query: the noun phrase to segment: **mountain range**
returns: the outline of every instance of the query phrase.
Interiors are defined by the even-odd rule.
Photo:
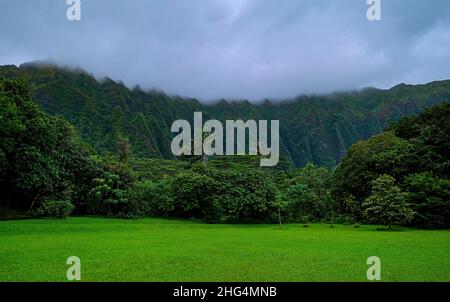
[[[11,65],[0,66],[0,76],[23,79],[29,84],[31,96],[43,110],[51,114],[61,115],[73,124],[82,138],[100,152],[115,152],[117,139],[122,136],[128,138],[132,147],[132,155],[140,157],[174,158],[169,147],[174,134],[169,130],[174,120],[181,119],[192,121],[195,110],[203,112],[204,119],[233,120],[241,119],[272,120],[280,120],[280,145],[281,155],[288,161],[299,168],[309,162],[323,166],[332,167],[339,163],[349,147],[357,141],[366,139],[375,134],[379,133],[388,125],[403,116],[416,114],[428,107],[450,100],[450,80],[432,82],[424,85],[411,85],[401,84],[389,89],[366,88],[358,91],[342,92],[325,95],[304,95],[291,99],[280,101],[265,100],[258,103],[252,103],[246,100],[230,101],[222,100],[212,103],[203,103],[195,99],[169,95],[157,90],[145,91],[137,86],[131,89],[122,83],[106,78],[100,80],[84,70],[64,68],[53,64],[33,63],[26,63],[19,66]]]

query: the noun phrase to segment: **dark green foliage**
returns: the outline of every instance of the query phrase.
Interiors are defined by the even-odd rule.
[[[385,132],[381,134],[373,137],[366,141],[362,141],[355,144],[350,148],[346,156],[335,171],[334,190],[335,195],[338,199],[343,201],[347,193],[351,194],[358,200],[364,199],[370,195],[371,191],[371,182],[383,174],[388,174],[396,178],[401,179],[408,173],[408,159],[414,147],[406,140],[397,137],[391,132]]]
[[[168,216],[174,212],[175,203],[174,202],[171,186],[169,181],[165,180],[155,181],[146,180],[137,182],[129,189],[130,199],[130,208],[132,213],[136,216]]]
[[[40,204],[39,208],[35,211],[39,215],[52,217],[65,218],[67,217],[71,214],[75,207],[74,206],[70,201],[71,200],[60,200],[48,199],[44,199]]]
[[[159,179],[147,178],[141,172],[137,173],[137,177],[143,179],[135,182],[131,171],[127,170],[125,165],[116,163],[105,166],[106,171],[99,177],[93,179],[91,189],[88,195],[87,213],[113,216],[130,217],[157,216],[171,216],[201,219],[210,222],[260,222],[273,220],[275,209],[273,205],[275,199],[276,189],[269,174],[253,167],[243,166],[235,166],[231,169],[223,170],[201,164],[195,164],[189,168],[178,170]]]
[[[408,194],[401,191],[399,187],[395,185],[395,180],[393,177],[386,175],[382,175],[372,182],[372,195],[366,199],[362,205],[365,216],[368,221],[377,224],[382,224],[388,226],[390,230],[394,226],[399,226],[407,224],[413,219],[414,211],[410,209],[407,203]]]
[[[173,213],[177,216],[190,217],[199,217],[204,218],[208,215],[207,212],[211,212],[215,209],[212,204],[211,197],[215,193],[217,185],[211,177],[202,173],[196,173],[195,171],[189,170],[190,171],[183,172],[177,175],[172,182],[172,188],[176,206]],[[223,213],[217,213],[217,215],[221,215]]]
[[[362,214],[361,203],[356,200],[352,194],[345,194],[343,198],[339,200],[340,202],[335,201],[335,210],[337,214],[337,221],[343,223],[347,224],[358,221],[361,221],[363,217]]]
[[[422,173],[420,174],[414,174],[407,177],[404,183],[405,190],[409,192],[408,201],[413,209],[416,213],[414,217],[414,224],[420,227],[435,228],[450,227],[450,179],[437,178],[430,173]]]
[[[411,224],[420,227],[449,227],[450,208],[449,179],[450,155],[449,151],[450,123],[450,103],[443,103],[427,109],[421,114],[415,117],[406,117],[389,127],[387,131],[366,141],[360,142],[352,146],[347,155],[335,171],[333,186],[333,191],[338,211],[343,216],[353,216],[357,220],[362,220],[360,215],[352,213],[352,209],[358,209],[357,205],[361,203],[372,194],[369,187],[372,181],[384,174],[391,175],[408,195],[408,201],[416,213]],[[348,207],[348,196],[353,196],[356,202],[354,206]]]
[[[313,194],[305,184],[297,184],[291,186],[287,189],[282,197],[287,201],[287,205],[284,210],[290,215],[289,219],[298,222],[308,222],[312,217],[316,217],[321,215],[322,209],[320,200],[318,204]]]
[[[243,170],[220,170],[199,165],[188,171],[179,174],[172,180],[172,190],[175,202],[175,212],[176,216],[193,217],[204,219],[210,222],[257,222],[266,221],[270,219],[276,211],[272,204],[275,201],[276,189],[269,176],[262,172],[255,169]]]
[[[398,123],[391,126],[392,131],[399,137],[406,139],[414,145],[414,151],[411,155],[410,161],[415,165],[415,170],[419,172],[429,171],[438,176],[449,178],[450,174],[450,104],[449,102],[432,107],[426,110],[417,117],[408,117],[401,119]]]
[[[37,105],[30,100],[25,83],[18,81],[11,81],[0,78],[0,118],[2,125],[0,132],[0,186],[1,202],[4,206],[19,209],[31,209],[40,202],[38,201],[43,197],[62,192],[68,189],[81,171],[90,165],[90,150],[78,140],[73,127],[62,118],[51,116],[40,111]]]
[[[129,141],[127,138],[119,137],[116,143],[117,152],[119,160],[121,163],[125,163],[125,165],[128,161],[129,155],[130,157],[131,147]]]
[[[172,177],[181,171],[189,168],[190,167],[189,163],[184,161],[178,160],[169,160],[153,158],[131,158],[129,164],[130,166],[135,173],[138,180],[150,180],[155,181]]]
[[[132,171],[125,165],[121,163],[111,162],[106,162],[103,173],[98,177],[93,179],[91,183],[91,188],[87,197],[87,212],[91,214],[96,214],[114,216],[133,217],[135,210],[130,207],[130,202],[129,195],[127,191],[133,181]]]
[[[283,215],[288,221],[297,222],[307,222],[324,220],[332,218],[333,208],[330,187],[331,173],[328,169],[314,166],[311,162],[303,168],[290,173],[286,177],[281,185],[282,188],[277,197],[279,206],[282,208]]]

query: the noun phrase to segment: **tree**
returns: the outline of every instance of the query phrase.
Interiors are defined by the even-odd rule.
[[[411,205],[412,209],[417,213],[414,216],[413,225],[428,228],[446,228],[450,227],[450,180],[434,176],[432,173],[411,174],[404,180],[403,188],[409,192],[408,201]]]
[[[305,222],[311,220],[315,221],[327,218],[331,218],[331,213],[333,209],[333,202],[330,189],[331,172],[327,169],[322,167],[318,167],[309,162],[304,168],[290,172],[280,185],[281,195],[287,204],[286,211],[290,221]]]
[[[414,211],[410,209],[407,203],[408,194],[401,191],[399,187],[395,185],[395,179],[388,175],[382,175],[372,182],[372,195],[365,200],[363,204],[364,213],[367,219],[371,222],[385,225],[392,229],[392,226],[398,226],[409,222],[413,219]]]
[[[90,152],[80,141],[73,126],[61,117],[49,115],[41,111],[35,103],[30,99],[27,85],[23,81],[7,80],[0,77],[0,119],[1,123],[0,132],[0,192],[1,196],[0,202],[8,207],[32,210],[43,197],[60,194],[65,191],[74,183],[78,172],[88,166],[90,162]]]
[[[286,197],[283,193],[284,192],[279,192],[276,194],[276,198],[274,202],[273,201],[273,205],[277,210],[278,208],[278,220],[280,228],[281,230],[282,226],[282,212],[286,211],[289,205],[289,203]]]
[[[408,141],[404,139],[396,137],[393,132],[386,132],[373,137],[366,141],[362,141],[355,144],[350,148],[347,154],[335,171],[333,182],[333,195],[340,204],[350,193],[357,201],[361,202],[371,194],[371,182],[376,179],[381,175],[388,174],[396,178],[401,180],[408,174],[411,169],[409,161],[413,152],[413,145]]]
[[[321,207],[313,192],[306,184],[302,183],[298,183],[291,186],[285,191],[284,195],[288,204],[288,212],[292,221],[304,223],[307,223],[311,220],[315,220],[321,211],[319,210]]]
[[[131,149],[131,145],[128,139],[127,138],[119,137],[116,143],[117,152],[119,159],[120,162],[126,164],[128,161],[129,156]]]
[[[123,216],[127,215],[126,211],[129,201],[127,192],[122,183],[119,175],[109,172],[104,172],[102,176],[93,180],[93,186],[88,196],[89,198],[89,209],[91,214],[99,214],[112,216],[114,215]]]
[[[360,203],[356,200],[352,194],[347,194],[343,199],[341,203],[339,203],[339,207],[338,211],[341,215],[340,218],[344,220],[346,222],[356,222],[361,220],[361,203]]]
[[[450,122],[450,103],[446,102],[427,109],[420,115],[413,117],[404,117],[397,123],[391,126],[390,130],[395,132],[398,137],[409,140],[415,147],[414,152],[410,154],[412,162],[416,168],[416,171],[410,171],[410,173],[424,172],[428,171],[439,177],[446,178],[450,178]]]

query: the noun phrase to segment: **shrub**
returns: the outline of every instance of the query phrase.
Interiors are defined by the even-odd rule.
[[[69,216],[72,212],[74,209],[74,207],[70,200],[60,200],[46,199],[41,202],[40,206],[37,210],[37,214],[39,215],[53,217],[65,218]]]
[[[174,203],[171,190],[170,183],[164,180],[160,181],[151,181],[147,180],[135,183],[129,191],[130,201],[129,208],[129,212],[136,216],[144,216],[148,215],[153,216],[168,216],[174,211]]]
[[[194,217],[202,219],[209,215],[206,213],[213,211],[212,197],[217,191],[218,184],[210,177],[204,173],[201,173],[191,170],[179,173],[172,181],[171,186],[174,198],[174,214],[177,216],[185,217],[189,218]]]
[[[112,216],[126,216],[129,203],[127,191],[122,179],[120,176],[111,172],[104,172],[101,177],[93,179],[92,183],[93,187],[88,193],[89,207],[89,213],[96,214]]]
[[[177,175],[171,184],[174,195],[175,207],[174,211],[178,216],[189,217],[195,217],[203,219],[209,222],[257,222],[270,220],[278,210],[273,205],[275,201],[276,189],[270,177],[263,172],[252,169],[246,169],[242,168],[238,169],[220,170],[200,165],[190,170]]]

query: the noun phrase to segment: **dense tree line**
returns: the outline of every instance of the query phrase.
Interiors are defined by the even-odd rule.
[[[336,204],[342,213],[356,220],[363,219],[364,202],[369,199],[370,203],[378,202],[382,204],[381,189],[387,194],[392,191],[393,182],[403,194],[401,198],[406,206],[414,211],[413,218],[404,220],[405,224],[410,221],[412,225],[423,227],[450,227],[450,145],[449,141],[450,133],[450,103],[444,103],[426,110],[417,117],[406,117],[391,126],[384,132],[367,140],[353,145],[334,173],[333,190]],[[392,178],[383,185],[383,175],[388,175]],[[380,198],[374,199],[374,188]],[[347,206],[348,200],[353,200],[352,206]],[[391,198],[393,203],[398,198]]]
[[[61,117],[51,116],[41,111],[34,102],[30,100],[27,85],[20,81],[12,81],[0,79],[0,117],[1,121],[0,136],[0,188],[1,199],[4,206],[12,206],[32,210],[37,204],[39,200],[56,194],[60,198],[65,199],[65,193],[75,187],[86,178],[93,164],[89,157],[91,153],[90,147],[79,140],[73,127]]]
[[[131,181],[122,175],[123,165],[119,162],[98,156],[92,148],[79,139],[73,126],[61,117],[49,115],[41,111],[35,103],[30,99],[28,87],[23,81],[9,80],[0,77],[0,119],[1,123],[0,136],[0,207],[52,215],[62,216],[66,215],[74,210],[78,213],[105,213],[96,208],[95,199],[92,192],[105,175],[117,175],[121,178],[120,183]]]
[[[420,116],[403,118],[380,134],[352,146],[340,164],[334,170],[309,163],[300,169],[288,168],[277,170],[260,168],[255,157],[187,158],[172,160],[140,158],[133,155],[133,144],[124,136],[119,136],[115,143],[116,152],[99,155],[94,149],[80,139],[74,127],[62,118],[44,113],[31,99],[27,85],[23,81],[0,78],[0,208],[17,210],[35,215],[64,217],[70,215],[99,215],[130,218],[149,216],[194,218],[213,223],[284,223],[293,222],[307,224],[311,222],[384,224],[389,227],[404,225],[431,228],[450,228],[450,160],[449,156],[450,102],[427,109]]]

